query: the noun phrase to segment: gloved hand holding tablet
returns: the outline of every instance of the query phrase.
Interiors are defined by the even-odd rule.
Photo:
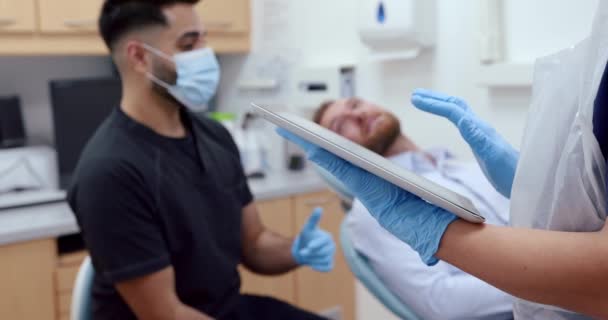
[[[281,128],[279,134],[303,148],[306,152],[308,159],[316,163],[340,180],[368,209],[383,227],[417,251],[425,263],[432,265],[437,262],[435,255],[442,237],[449,224],[459,217],[474,223],[483,223],[486,219],[480,215],[469,199],[463,197],[426,179],[399,167],[377,154],[312,122],[290,114],[278,113],[254,105],[255,111]]]

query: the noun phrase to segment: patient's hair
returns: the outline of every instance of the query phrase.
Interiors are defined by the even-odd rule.
[[[114,49],[115,44],[125,35],[131,31],[154,26],[167,26],[168,22],[162,11],[164,7],[181,3],[190,4],[196,4],[201,0],[105,0],[101,12],[98,23],[100,33],[106,45],[110,50]],[[80,0],[83,1],[92,1],[90,0]]]
[[[313,117],[313,121],[318,124],[320,124],[321,120],[322,120],[323,116],[327,110],[331,105],[335,103],[334,99],[329,101],[327,101],[321,104],[314,114]]]

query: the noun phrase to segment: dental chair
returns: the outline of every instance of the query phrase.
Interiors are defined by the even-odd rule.
[[[337,194],[340,199],[342,203],[342,206],[345,212],[350,211],[354,200],[354,196],[350,192],[343,184],[327,171],[317,165],[313,165],[315,170],[329,187],[333,191]]]
[[[350,233],[345,219],[342,223],[340,233],[340,244],[342,248],[344,256],[351,271],[355,276],[367,289],[371,294],[389,310],[401,319],[414,320],[421,320],[416,314],[385,286],[383,282],[374,271],[369,262],[369,259],[356,250],[352,242]],[[344,185],[329,173],[323,169],[315,166],[316,170],[330,188],[341,198],[345,211],[349,211],[355,198]]]
[[[79,269],[72,294],[70,318],[72,320],[88,320],[92,319],[91,298],[92,300],[92,287],[94,275],[94,269],[90,257],[86,257]]]

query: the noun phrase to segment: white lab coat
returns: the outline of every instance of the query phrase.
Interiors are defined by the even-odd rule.
[[[532,104],[511,197],[511,222],[513,226],[519,227],[572,232],[594,232],[602,229],[606,220],[606,191],[605,184],[606,170],[605,161],[593,132],[592,118],[595,98],[608,58],[608,1],[599,1],[599,7],[591,36],[576,46],[551,56],[539,60],[536,65]],[[516,299],[514,307],[515,318],[530,320],[561,319],[592,319],[587,316],[553,307]]]
[[[355,201],[347,220],[348,226],[353,235],[353,243],[356,249],[368,257],[373,268],[386,285],[419,316],[426,320],[475,319],[512,319],[512,297],[507,294],[443,261],[430,268],[422,262],[418,254],[407,245],[382,228],[359,201]],[[446,150],[432,150],[427,152],[437,161],[436,167],[423,153],[406,153],[390,158],[393,162],[469,198],[490,223],[500,225],[508,225],[509,202],[490,185],[476,163],[455,163]]]

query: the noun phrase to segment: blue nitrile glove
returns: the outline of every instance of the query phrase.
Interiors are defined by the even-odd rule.
[[[416,89],[413,94],[411,99],[414,106],[421,110],[446,118],[456,125],[464,139],[470,146],[485,175],[497,191],[506,197],[510,198],[514,178],[519,156],[518,152],[490,126],[475,115],[465,101],[461,99],[424,89]]]
[[[332,236],[327,232],[317,227],[322,216],[322,209],[317,207],[313,212],[300,233],[296,238],[292,246],[291,252],[294,259],[299,265],[304,265],[309,266],[313,269],[320,272],[328,272],[332,270],[334,266],[334,257],[336,249]]]
[[[458,218],[445,210],[432,205],[416,196],[366,171],[283,129],[278,129],[278,133],[287,139],[299,145],[306,151],[308,159],[314,162],[326,170],[347,186],[352,192],[364,205],[378,222],[384,228],[418,252],[424,262],[429,265],[435,265],[438,261],[434,256],[438,250],[441,239],[449,224]]]

